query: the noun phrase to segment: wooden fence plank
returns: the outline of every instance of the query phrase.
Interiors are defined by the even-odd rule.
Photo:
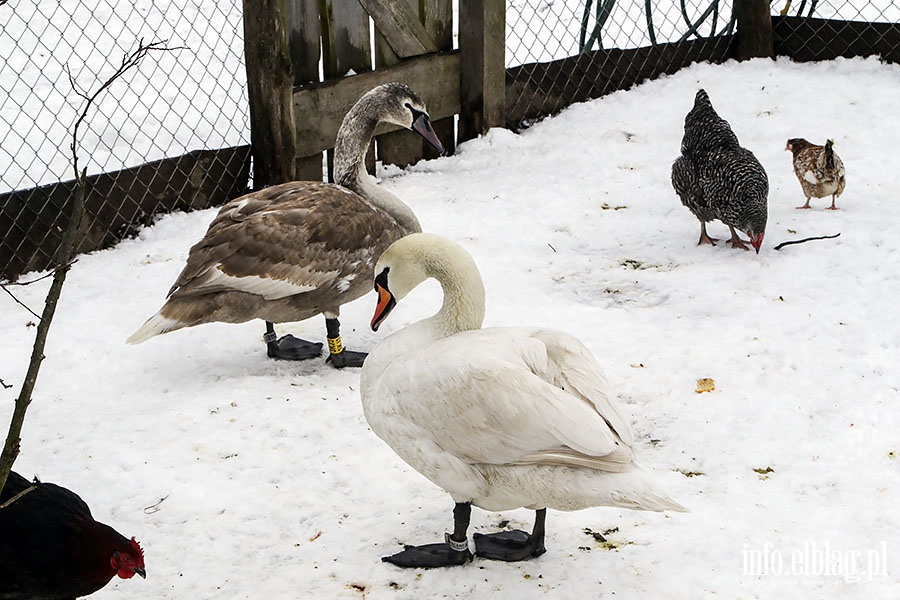
[[[294,76],[288,44],[287,17],[284,0],[243,0],[245,55],[251,131],[251,142],[254,158],[254,187],[257,188],[293,180],[295,176],[295,147],[292,93]]]
[[[323,67],[325,80],[346,76],[350,70],[358,73],[372,70],[372,60],[370,48],[370,32],[368,15],[357,0],[320,0],[322,29]]]
[[[396,165],[402,168],[415,163],[423,157],[422,139],[414,132],[398,130],[393,132],[382,135],[377,138],[377,156],[383,163]],[[392,19],[381,17],[376,21],[375,50],[376,68],[382,68],[398,64],[403,59],[396,53],[388,36],[396,36],[400,34],[390,29],[398,26]],[[414,20],[418,26],[424,30],[414,11],[418,5],[417,0],[394,0],[394,11],[402,11],[408,15],[405,21]],[[379,2],[370,2],[368,10],[378,7]],[[424,46],[420,46],[417,54],[425,54]],[[382,29],[385,25],[389,26],[386,32]]]
[[[419,0],[424,13],[424,25],[426,29],[434,38],[440,50],[453,50],[453,5],[451,0]],[[442,119],[433,119],[433,126],[436,133],[443,143],[447,154],[452,154],[455,150],[456,132],[455,117],[449,117]],[[440,154],[429,144],[423,142],[423,158],[428,159],[436,158]]]
[[[411,0],[407,2],[395,0],[358,0],[375,22],[376,28],[383,36],[395,54],[401,59],[437,51],[439,46],[423,25],[417,10],[418,0]]]
[[[320,80],[319,66],[321,46],[319,8],[318,0],[286,0],[289,32],[288,34],[290,51],[295,75],[294,80],[295,85],[303,85]],[[321,152],[317,155],[295,157],[295,179],[300,180],[322,181],[323,177],[323,156]],[[295,119],[304,117],[295,113]]]
[[[459,86],[461,110],[459,122],[458,140],[462,141],[474,138],[484,133],[491,127],[504,125],[505,119],[505,3],[494,0],[459,0],[459,42],[461,57]]]
[[[297,121],[298,156],[306,156],[333,147],[337,130],[345,114],[360,96],[375,86],[392,81],[405,83],[414,89],[423,97],[434,120],[458,114],[460,108],[458,91],[459,71],[459,52],[453,51],[425,55],[407,60],[397,65],[358,75],[306,86],[294,92],[294,109],[296,114],[315,114],[318,120],[313,124]],[[398,129],[397,127],[383,125],[377,130],[378,134]]]
[[[322,20],[323,70],[325,80],[340,78],[352,71],[358,73],[372,71],[372,58],[370,44],[369,16],[357,0],[320,0]],[[327,172],[328,181],[334,181],[333,170],[334,162],[333,149],[329,149],[326,154]],[[367,168],[374,173],[375,164],[374,143],[366,158]],[[318,116],[310,113],[309,117],[315,122]]]
[[[317,0],[285,0],[286,8],[289,52],[294,72],[294,84],[298,86],[319,81],[320,37],[319,10]]]

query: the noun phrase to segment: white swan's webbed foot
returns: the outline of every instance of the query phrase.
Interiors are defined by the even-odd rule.
[[[530,559],[546,553],[543,540],[537,540],[531,535],[521,530],[513,530],[489,534],[474,534],[476,550],[476,556],[489,559],[513,562]]]
[[[472,560],[473,554],[468,550],[453,550],[448,543],[436,543],[419,546],[408,546],[401,552],[390,556],[382,557],[382,561],[390,563],[402,568],[432,568],[463,565]]]
[[[546,509],[541,509],[536,512],[534,528],[531,534],[518,530],[505,531],[491,534],[474,534],[476,550],[476,556],[489,559],[510,562],[514,562],[537,557],[546,552],[544,540]]]

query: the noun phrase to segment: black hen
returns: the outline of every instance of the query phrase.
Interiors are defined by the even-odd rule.
[[[696,94],[694,106],[685,118],[684,135],[681,146],[681,155],[672,166],[672,183],[682,202],[701,221],[701,232],[698,244],[713,243],[717,240],[708,236],[705,222],[718,219],[729,226],[732,236],[728,242],[735,247],[749,249],[735,231],[741,230],[750,237],[749,241],[758,254],[764,236],[767,219],[768,180],[765,170],[752,153],[740,145],[729,124],[716,113],[706,92],[701,89]]]
[[[92,594],[106,585],[114,575],[127,579],[137,574],[145,578],[143,552],[136,541],[127,539],[110,527],[93,519],[89,508],[76,493],[52,483],[31,482],[12,471],[0,495],[0,600],[68,600]]]

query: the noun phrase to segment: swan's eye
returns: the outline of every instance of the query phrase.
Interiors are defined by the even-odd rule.
[[[374,281],[376,289],[379,286],[383,288],[388,289],[388,274],[390,270],[390,267],[386,267],[376,276]]]

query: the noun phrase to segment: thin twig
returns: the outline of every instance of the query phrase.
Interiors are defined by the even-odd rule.
[[[152,514],[161,510],[159,505],[169,497],[166,495],[157,502],[144,508],[143,511],[146,514]]]
[[[33,491],[38,487],[35,485],[31,485],[31,486],[23,490],[2,504],[0,504],[0,510],[4,509],[12,504],[28,493]]]
[[[75,193],[72,199],[68,222],[63,232],[55,260],[58,267],[54,270],[52,283],[46,297],[43,311],[38,324],[29,365],[14,407],[4,447],[0,456],[0,490],[4,487],[13,464],[19,453],[20,437],[27,409],[32,399],[32,395],[44,356],[44,350],[49,330],[71,262],[80,221],[83,214],[87,183],[86,178],[86,169],[79,170],[77,149],[79,127],[85,121],[94,102],[102,92],[108,88],[127,71],[138,64],[151,50],[168,50],[162,42],[154,42],[145,46],[140,39],[137,50],[125,56],[120,67],[100,87],[95,93],[89,95],[79,90],[68,68],[69,79],[76,93],[86,101],[84,108],[73,126],[71,146],[75,176]]]
[[[811,237],[798,240],[789,241],[783,242],[774,247],[774,250],[779,250],[785,246],[793,244],[798,244],[806,242],[815,240],[828,239],[832,239],[840,236],[840,233],[836,233],[838,234],[831,235]]]
[[[40,315],[39,315],[29,307],[21,301],[11,292],[7,289],[5,285],[0,286],[4,292],[8,294],[16,303],[20,305],[32,315],[40,320]]]
[[[79,259],[74,258],[65,265],[56,268],[50,272],[43,275],[35,279],[29,281],[23,282],[7,282],[0,284],[0,287],[17,286],[28,286],[48,278],[52,277],[57,269],[62,268],[67,268],[73,265]]]
[[[10,286],[25,286],[30,285],[54,276],[57,270],[62,269],[67,269],[77,261],[77,259],[72,259],[61,267],[57,267],[48,273],[30,281],[22,282],[8,282],[0,284],[0,288],[6,293],[18,304],[25,308],[28,312],[39,320],[41,317],[34,311],[20,300],[7,288]]]
[[[84,177],[84,173],[79,173],[78,164],[78,158],[75,146],[78,138],[78,130],[85,119],[90,108],[98,96],[111,86],[113,82],[122,76],[126,72],[137,65],[146,56],[152,51],[170,51],[180,48],[170,48],[165,46],[167,40],[152,42],[145,46],[141,37],[137,49],[123,57],[121,64],[111,77],[104,82],[94,93],[89,95],[79,89],[67,65],[66,70],[73,91],[86,101],[85,107],[75,124],[73,130],[71,149],[73,154],[73,168],[75,172],[76,180],[80,177]]]

